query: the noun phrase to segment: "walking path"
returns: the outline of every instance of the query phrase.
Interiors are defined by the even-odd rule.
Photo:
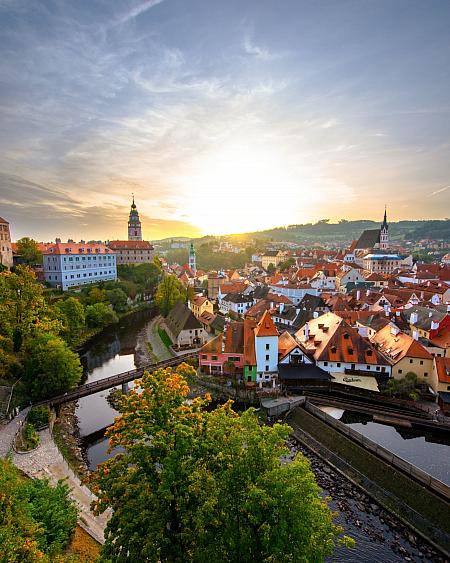
[[[79,509],[78,524],[100,543],[104,544],[104,530],[112,511],[107,511],[97,517],[90,511],[90,504],[96,497],[86,486],[82,485],[80,480],[68,465],[54,442],[49,428],[39,432],[41,443],[36,450],[25,453],[13,452],[12,459],[15,465],[31,478],[47,478],[52,484],[56,484],[60,479],[65,480],[70,490],[70,495]],[[12,449],[12,443],[18,429],[25,419],[29,409],[27,408],[9,423],[0,426],[0,456],[5,458]]]
[[[23,423],[29,411],[29,406],[27,408],[21,411],[18,416],[17,416],[9,422],[7,423],[0,424],[0,457],[5,458],[12,449],[12,444],[15,436],[20,427]]]

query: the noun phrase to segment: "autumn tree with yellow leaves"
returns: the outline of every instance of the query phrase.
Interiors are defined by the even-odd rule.
[[[110,507],[114,510],[105,532],[104,560],[152,562],[262,562],[321,561],[332,552],[337,541],[350,542],[333,523],[333,515],[321,495],[307,460],[300,453],[291,463],[281,461],[288,450],[285,444],[290,432],[288,425],[276,424],[272,427],[261,425],[252,409],[240,414],[233,411],[231,401],[209,412],[206,408],[211,397],[197,398],[190,402],[186,401],[188,390],[187,379],[195,370],[183,363],[176,368],[161,369],[144,375],[136,389],[122,399],[119,409],[121,413],[108,432],[111,448],[120,447],[125,451],[102,464],[90,478],[91,486],[98,497],[93,509],[99,513]]]

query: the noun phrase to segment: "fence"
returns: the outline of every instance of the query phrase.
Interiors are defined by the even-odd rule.
[[[312,414],[322,420],[327,424],[333,427],[382,459],[409,476],[418,482],[447,500],[450,501],[450,487],[409,462],[393,453],[336,419],[332,417],[311,403],[307,400],[305,404],[305,409]]]

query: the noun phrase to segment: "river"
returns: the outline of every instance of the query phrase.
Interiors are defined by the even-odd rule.
[[[362,507],[354,487],[333,472],[324,473],[319,462],[315,470],[320,485],[335,498],[331,503],[332,508],[340,511],[338,522],[356,542],[356,549],[349,551],[338,546],[331,560],[338,563],[366,563],[374,561],[387,562],[401,561],[405,559],[396,551],[399,545],[405,546],[412,560],[419,561],[418,550],[397,534],[378,513],[374,514]],[[82,355],[82,361],[85,371],[86,381],[90,382],[135,368],[136,358],[134,351],[139,333],[143,330],[151,318],[151,314],[147,313],[143,315],[131,316],[122,320],[118,326],[111,327],[92,341]],[[96,394],[80,399],[76,411],[79,422],[80,434],[87,453],[88,466],[92,471],[100,463],[115,453],[107,454],[108,442],[102,435],[103,429],[112,423],[117,413],[108,403],[106,398],[110,391],[103,391]],[[378,439],[385,435],[384,447],[391,447],[394,452],[407,458],[402,448],[414,443],[414,439],[408,439],[391,427],[377,424]],[[443,459],[441,445],[426,441],[424,436],[417,436],[418,443],[432,449],[411,448],[421,460],[431,456],[435,460],[428,468],[431,472],[431,465],[448,467],[448,459]],[[369,429],[374,430],[365,419],[357,419],[347,416],[347,421],[360,431]],[[339,498],[346,499],[347,508],[343,509],[339,505]],[[335,490],[338,481],[342,482],[341,491]],[[419,459],[414,459],[417,464],[427,470],[423,465],[419,465]],[[397,433],[396,437],[392,439],[392,432]],[[324,478],[329,480],[321,482]]]

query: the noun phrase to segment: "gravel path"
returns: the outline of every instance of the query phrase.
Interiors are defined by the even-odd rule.
[[[23,410],[12,420],[8,423],[0,424],[0,457],[5,458],[12,449],[12,444],[15,436],[18,430],[23,423],[29,411],[29,406]]]

